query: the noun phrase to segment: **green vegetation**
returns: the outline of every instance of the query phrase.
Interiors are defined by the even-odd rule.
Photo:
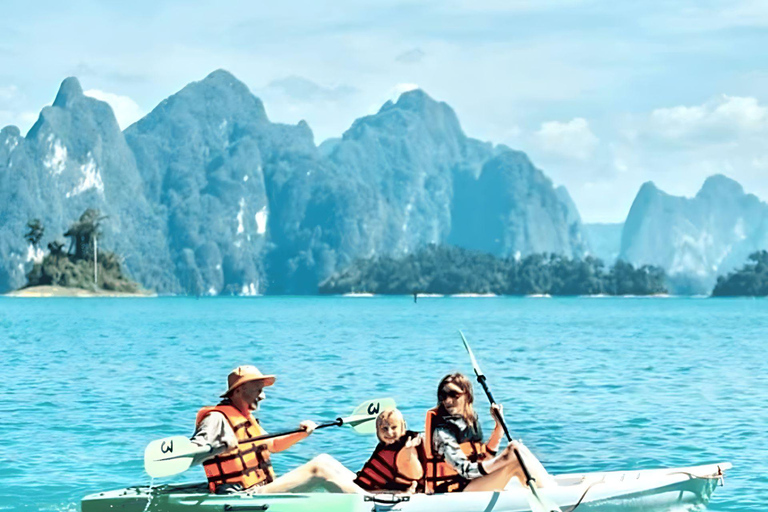
[[[726,276],[719,276],[711,295],[724,297],[731,296],[768,296],[768,251],[762,250],[751,254],[748,259],[749,261],[739,270],[730,273]]]
[[[139,285],[128,278],[122,271],[119,257],[112,252],[102,250],[98,250],[96,256],[97,272],[94,271],[94,252],[100,232],[101,222],[105,219],[98,210],[88,209],[63,235],[71,240],[68,251],[64,252],[64,244],[56,240],[48,244],[48,252],[40,263],[36,263],[27,275],[27,287],[47,285],[77,288],[94,291],[103,290],[133,293],[139,291]],[[27,224],[28,230],[24,237],[36,250],[44,232],[44,228],[38,219],[33,219]]]
[[[320,284],[320,294],[358,293],[397,294],[427,293],[444,294],[469,293],[487,293],[513,295],[547,294],[554,295],[588,295],[597,294],[620,295],[645,295],[666,293],[664,271],[658,267],[646,266],[637,269],[627,262],[619,261],[606,272],[602,261],[596,258],[572,259],[557,255],[534,254],[522,259],[498,258],[492,255],[449,246],[432,246],[398,259],[386,257],[356,260],[349,268],[332,276]]]

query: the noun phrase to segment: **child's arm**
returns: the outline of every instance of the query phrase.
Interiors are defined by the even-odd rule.
[[[423,435],[418,435],[408,440],[403,448],[398,452],[396,462],[397,467],[403,474],[406,477],[413,480],[419,480],[423,475],[423,469],[418,456],[418,452],[417,448],[421,443],[423,439]]]

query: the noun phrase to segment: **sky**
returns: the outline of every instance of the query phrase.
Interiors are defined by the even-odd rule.
[[[585,222],[623,222],[641,184],[650,180],[669,194],[693,196],[710,174],[726,174],[765,201],[768,195],[768,2],[757,0],[642,1],[558,0],[289,1],[277,2],[234,1],[223,4],[202,1],[136,0],[132,2],[61,1],[0,2],[0,126],[14,124],[26,133],[44,106],[51,104],[63,78],[77,76],[87,94],[110,103],[123,129],[147,113],[165,98],[220,67],[231,72],[263,100],[271,121],[295,124],[304,118],[313,130],[316,143],[342,134],[356,118],[376,112],[384,102],[416,86],[455,109],[466,135],[523,150],[556,185],[566,185]]]

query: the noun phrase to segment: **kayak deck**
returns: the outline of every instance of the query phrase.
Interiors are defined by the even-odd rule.
[[[129,512],[257,511],[282,512],[419,512],[439,510],[443,512],[524,512],[530,510],[531,493],[515,480],[503,492],[480,492],[425,495],[379,494],[372,496],[318,492],[308,493],[257,495],[208,495],[206,484],[165,485],[154,488],[135,487],[89,495],[82,500],[82,512],[102,512],[119,510]],[[658,511],[703,508],[731,465],[724,463],[692,467],[558,475],[554,477],[559,486],[543,488],[540,492],[566,512],[597,512],[651,510]]]

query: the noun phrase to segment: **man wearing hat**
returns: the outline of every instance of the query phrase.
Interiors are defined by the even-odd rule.
[[[264,388],[275,384],[276,376],[263,374],[254,366],[247,365],[236,368],[228,375],[228,389],[222,396],[223,400],[216,406],[202,408],[197,414],[196,429],[191,441],[201,446],[211,445],[211,451],[203,462],[211,493],[222,494],[244,491],[263,493],[285,492],[321,486],[330,491],[343,492],[365,492],[351,481],[356,476],[334,458],[324,454],[280,477],[276,477],[270,461],[270,454],[282,451],[310,435],[317,426],[313,421],[302,421],[299,426],[305,431],[255,443],[247,440],[267,433],[252,415],[265,397]]]

